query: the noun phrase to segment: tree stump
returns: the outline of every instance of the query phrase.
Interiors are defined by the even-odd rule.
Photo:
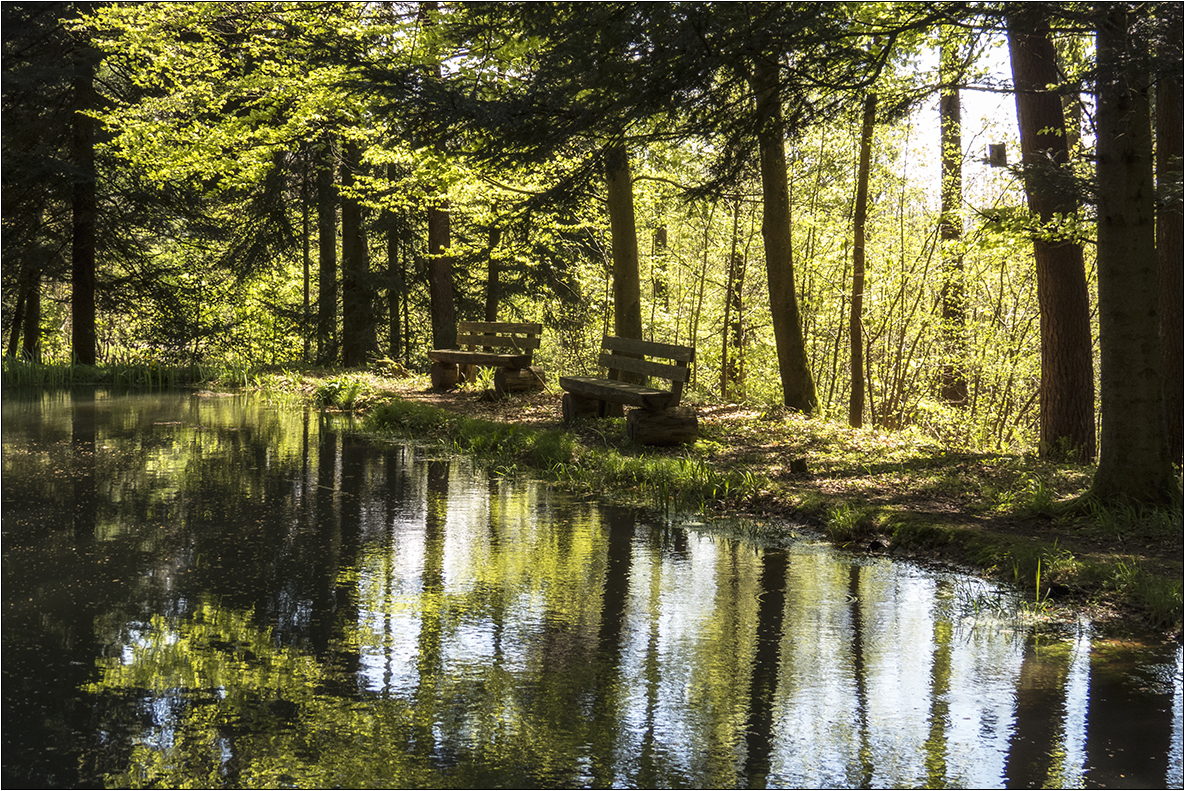
[[[494,378],[495,391],[500,395],[504,395],[510,392],[515,392],[539,390],[544,387],[544,372],[541,366],[534,366],[526,368],[515,369],[509,368],[498,368]]]
[[[628,438],[635,443],[650,445],[670,445],[692,443],[698,438],[698,420],[694,408],[685,405],[662,410],[630,409],[626,419],[626,430]]]
[[[431,366],[431,384],[434,389],[451,389],[458,385],[460,375],[456,364],[444,363],[434,361]]]

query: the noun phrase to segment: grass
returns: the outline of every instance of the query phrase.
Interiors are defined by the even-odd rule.
[[[171,365],[155,361],[117,361],[94,366],[79,364],[45,364],[6,359],[2,363],[2,382],[4,387],[43,387],[102,386],[141,389],[166,389],[204,384],[234,387],[245,387],[251,384],[249,369],[242,367],[194,364],[188,365]]]

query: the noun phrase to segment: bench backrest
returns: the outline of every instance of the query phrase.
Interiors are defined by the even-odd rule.
[[[539,347],[542,325],[537,323],[486,322],[462,321],[457,324],[457,345],[466,347],[473,352],[479,347],[486,349],[501,348],[509,349],[519,352],[532,352]]]
[[[621,379],[619,372],[628,372],[648,378],[658,378],[670,381],[671,385],[670,391],[675,396],[671,405],[678,404],[684,384],[690,380],[691,370],[690,365],[694,362],[695,350],[690,347],[611,336],[604,336],[599,362],[602,367],[608,368],[610,379]]]

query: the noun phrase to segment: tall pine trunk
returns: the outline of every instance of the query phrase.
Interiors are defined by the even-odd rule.
[[[1094,380],[1089,298],[1081,244],[1077,241],[1033,236],[1041,333],[1040,452],[1043,456],[1068,454],[1079,461],[1091,461],[1096,451],[1094,416]],[[1009,44],[1029,208],[1044,226],[1059,214],[1066,218],[1078,212],[1075,198],[1059,193],[1053,178],[1054,168],[1067,166],[1069,160],[1062,99],[1046,87],[1059,81],[1055,50],[1045,18],[1009,17]]]
[[[451,246],[450,213],[446,201],[430,196],[428,210],[428,245],[429,251],[428,272],[433,348],[440,349],[454,348],[456,344],[456,315],[453,280],[453,259],[449,250]]]
[[[369,267],[369,256],[362,204],[350,191],[362,166],[361,150],[356,142],[351,141],[344,143],[341,183],[344,189],[341,212],[342,240],[342,363],[347,366],[363,366],[367,361],[368,354],[375,352],[375,326],[372,288]]]
[[[1100,455],[1090,494],[1101,499],[1122,499],[1143,502],[1168,502],[1176,488],[1164,428],[1158,309],[1158,276],[1155,245],[1153,171],[1150,111],[1150,75],[1145,44],[1133,35],[1131,15],[1120,5],[1102,11],[1097,41],[1100,76],[1098,83],[1097,146],[1099,200],[1098,219],[1098,278],[1101,363],[1101,429]]]
[[[871,164],[871,150],[875,119],[877,98],[875,94],[868,94],[864,104],[857,182],[857,191],[853,215],[853,275],[850,320],[850,350],[851,384],[849,403],[849,426],[861,428],[864,408],[863,328],[862,319],[865,276],[865,244],[868,186]]]
[[[316,187],[318,242],[317,359],[321,362],[329,362],[335,354],[336,323],[337,317],[337,196],[335,186],[335,146],[333,140],[327,137],[322,144],[316,174]]]
[[[72,138],[72,155],[75,172],[73,190],[72,269],[72,289],[71,310],[73,359],[78,363],[92,365],[96,363],[95,290],[96,264],[96,177],[94,165],[94,120],[86,113],[95,107],[94,73],[96,65],[93,50],[82,44],[74,54],[74,106]],[[35,344],[40,338],[30,339],[26,333],[26,349],[32,340]],[[32,315],[31,303],[26,302],[27,315]]]
[[[605,158],[607,193],[607,208],[611,225],[613,268],[614,332],[621,337],[642,339],[639,261],[633,201],[632,178],[626,146],[620,141],[606,147]]]
[[[758,58],[754,64],[751,85],[754,94],[758,125],[758,139],[763,200],[762,234],[765,251],[771,313],[785,406],[810,415],[817,407],[817,394],[806,356],[805,343],[795,290],[791,238],[791,221],[788,173],[784,147],[784,128],[779,81],[779,66],[777,60]]]
[[[1172,184],[1178,192],[1181,186],[1183,145],[1182,78],[1180,73],[1160,75],[1156,96],[1157,146],[1157,177],[1162,198],[1157,216],[1157,249],[1159,274],[1160,316],[1166,426],[1170,459],[1176,465],[1182,464],[1185,429],[1182,418],[1185,411],[1185,384],[1183,334],[1185,319],[1183,272],[1185,265],[1185,250],[1183,246],[1183,229],[1185,218],[1180,199],[1170,202],[1164,197]]]
[[[941,159],[941,204],[940,237],[942,244],[943,279],[941,293],[941,302],[946,361],[942,370],[941,395],[948,404],[960,406],[966,403],[968,394],[965,367],[966,352],[964,262],[961,248],[962,230],[962,166],[961,97],[957,82],[959,78],[959,51],[950,29],[944,33],[940,56],[943,85],[940,97]]]

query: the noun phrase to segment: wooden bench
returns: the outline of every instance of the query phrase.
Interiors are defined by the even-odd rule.
[[[473,381],[477,366],[497,368],[494,379],[495,389],[500,396],[508,392],[543,388],[542,371],[532,365],[533,352],[539,347],[542,325],[537,323],[477,322],[462,321],[457,324],[457,346],[467,348],[430,350],[427,354],[432,361],[431,379],[433,388],[446,388],[455,386],[461,381]]]
[[[698,435],[698,423],[694,408],[679,405],[684,384],[689,382],[695,351],[690,347],[609,336],[602,341],[599,365],[609,370],[608,378],[573,376],[560,377],[559,384],[565,391],[562,404],[564,421],[569,422],[580,416],[621,416],[624,405],[634,407],[626,417],[627,437],[642,444],[665,445],[694,442]],[[650,380],[664,380],[670,384],[665,389],[652,385]],[[635,383],[626,379],[639,379],[644,383]]]

